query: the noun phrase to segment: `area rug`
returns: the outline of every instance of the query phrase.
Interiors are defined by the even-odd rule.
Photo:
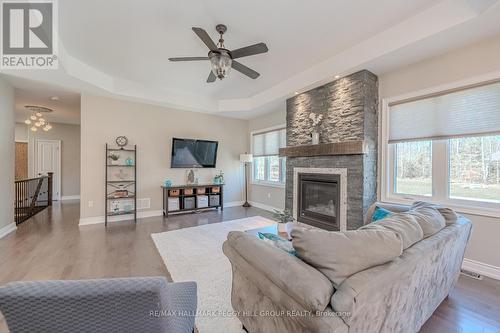
[[[230,262],[222,251],[222,244],[226,240],[228,232],[237,230],[242,231],[263,227],[276,223],[263,217],[257,216],[240,219],[165,232],[151,235],[156,246],[174,282],[187,281],[196,281],[198,288],[198,315],[196,319],[196,326],[200,333],[225,332],[229,333],[236,332],[243,332],[240,321],[236,317],[226,314],[232,311],[230,296],[232,281],[232,274]]]

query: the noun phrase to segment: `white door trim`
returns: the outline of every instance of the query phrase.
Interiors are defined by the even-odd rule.
[[[51,140],[41,139],[37,139],[35,140],[34,151],[34,163],[35,177],[36,177],[40,176],[37,174],[38,167],[37,162],[38,164],[38,150],[37,152],[39,142],[56,143],[57,145],[58,151],[56,164],[57,166],[57,170],[58,171],[54,172],[54,177],[56,177],[57,182],[56,180],[57,188],[53,190],[56,190],[58,194],[59,192],[59,196],[54,198],[54,195],[53,198],[55,200],[60,200],[62,196],[61,187],[61,140]]]

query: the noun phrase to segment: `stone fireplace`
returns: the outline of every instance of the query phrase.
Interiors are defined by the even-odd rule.
[[[286,164],[286,208],[291,209],[294,215],[299,221],[328,230],[341,230],[356,229],[363,225],[363,219],[369,207],[376,199],[377,157],[377,139],[378,79],[373,73],[363,70],[298,95],[287,100],[287,147],[280,150],[280,154],[287,157]],[[319,127],[320,145],[311,145],[311,124],[309,118],[311,112],[323,115],[323,120]]]

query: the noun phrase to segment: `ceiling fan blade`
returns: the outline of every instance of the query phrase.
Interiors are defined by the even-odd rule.
[[[196,34],[205,44],[211,51],[218,51],[218,47],[217,46],[213,41],[205,30],[201,28],[196,27],[192,27],[192,29]]]
[[[234,60],[232,62],[232,68],[253,79],[255,79],[259,77],[260,75],[259,73],[240,63]]]
[[[169,58],[170,61],[193,61],[208,60],[208,57],[176,57],[172,58]]]
[[[265,43],[258,43],[256,44],[241,48],[231,51],[232,58],[234,59],[249,56],[263,53],[268,52],[268,49]]]
[[[215,75],[211,70],[210,73],[208,77],[206,82],[209,83],[213,82],[216,80],[216,76]]]

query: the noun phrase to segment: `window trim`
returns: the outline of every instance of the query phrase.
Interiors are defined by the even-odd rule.
[[[433,168],[432,172],[433,184],[432,197],[413,195],[400,194],[394,193],[394,162],[395,152],[394,145],[391,146],[388,141],[389,135],[389,113],[390,105],[404,100],[413,99],[428,95],[443,93],[473,85],[483,84],[500,79],[500,72],[495,72],[484,75],[468,79],[434,87],[398,96],[382,99],[379,120],[380,125],[379,132],[379,165],[381,170],[379,174],[380,194],[380,200],[384,202],[402,204],[410,204],[414,201],[421,200],[445,205],[456,210],[460,213],[491,217],[500,218],[500,204],[483,201],[475,201],[463,199],[453,199],[449,198],[449,147],[448,140],[434,140],[432,147],[432,156]],[[435,180],[442,180],[441,185],[436,185]],[[443,165],[443,168],[434,168],[434,165]]]
[[[255,163],[252,163],[250,170],[251,175],[250,180],[250,184],[253,185],[280,188],[285,188],[286,179],[286,175],[282,175],[283,181],[278,182],[274,182],[266,180],[255,180],[254,175],[255,177],[255,172],[254,167]],[[282,124],[276,125],[265,128],[250,131],[250,151],[253,155],[253,135],[284,129],[286,129],[286,124],[284,123]],[[268,179],[268,171],[267,162],[266,160],[265,173],[265,178]],[[282,170],[281,165],[284,161],[280,157],[280,171]]]

